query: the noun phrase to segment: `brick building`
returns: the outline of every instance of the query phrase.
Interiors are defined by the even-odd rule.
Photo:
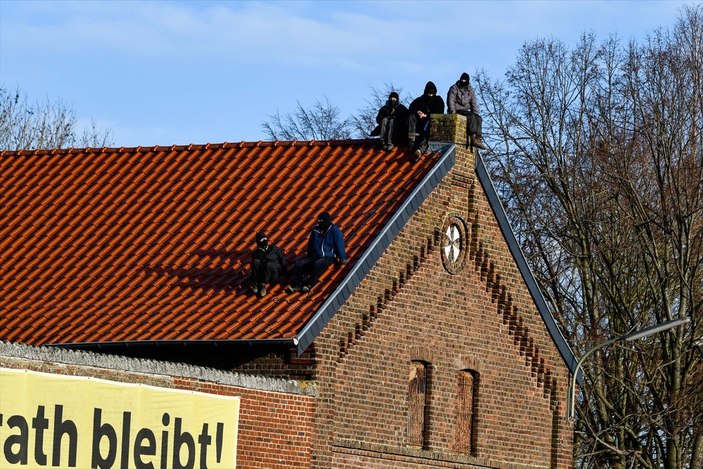
[[[555,323],[519,249],[483,163],[465,143],[465,117],[455,115],[432,116],[432,153],[413,165],[402,151],[383,152],[372,141],[243,143],[200,146],[5,152],[0,155],[0,340],[17,344],[0,349],[0,366],[105,377],[120,381],[154,380],[156,385],[243,396],[238,447],[238,467],[392,468],[571,467],[572,429],[564,417],[568,381],[575,361]],[[254,232],[264,229],[291,262],[302,255],[309,230],[321,209],[329,211],[345,235],[350,263],[328,271],[311,293],[286,294],[280,284],[264,298],[256,298],[245,285]],[[262,388],[243,384],[247,375],[265,376],[268,384]],[[86,364],[80,361],[97,353],[122,356]],[[190,363],[163,370],[151,361]],[[41,355],[30,360],[13,346]],[[222,369],[214,379],[205,369]],[[279,403],[280,410],[261,402]],[[81,353],[53,349],[83,349]]]

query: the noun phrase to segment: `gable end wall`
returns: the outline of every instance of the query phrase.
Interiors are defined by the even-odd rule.
[[[563,417],[568,376],[567,368],[540,315],[503,238],[483,189],[475,176],[473,152],[457,144],[457,161],[450,173],[421,205],[356,291],[314,342],[318,365],[319,404],[316,419],[318,439],[314,444],[313,467],[355,468],[360,467],[546,467],[571,468],[571,433]],[[430,363],[429,373],[426,448],[407,447],[408,375],[412,359]],[[457,395],[458,371],[471,368],[480,375],[475,453],[467,454],[456,451]],[[461,217],[467,224],[466,240],[469,250],[463,270],[453,275],[444,270],[440,255],[443,222],[452,215]],[[463,116],[442,116],[433,122],[433,141],[463,141]]]

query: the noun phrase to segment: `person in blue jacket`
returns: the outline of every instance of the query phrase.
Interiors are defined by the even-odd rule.
[[[343,264],[347,263],[343,235],[339,228],[333,224],[331,215],[325,211],[318,216],[317,225],[312,231],[309,238],[306,257],[296,262],[292,269],[291,283],[287,288],[289,292],[308,292],[317,282],[321,274],[331,265],[336,262]]]

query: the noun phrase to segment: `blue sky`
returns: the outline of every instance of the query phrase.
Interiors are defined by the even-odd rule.
[[[72,107],[84,126],[93,118],[100,127],[110,129],[116,147],[256,141],[266,139],[261,125],[273,114],[294,112],[298,100],[304,107],[326,98],[349,116],[365,106],[372,87],[384,89],[387,82],[402,88],[402,97],[420,95],[427,80],[434,80],[442,96],[463,71],[485,70],[494,77],[501,79],[525,41],[552,36],[572,46],[583,32],[594,32],[600,40],[616,33],[623,41],[639,40],[658,27],[669,28],[675,23],[682,5],[695,2],[674,0],[624,1],[377,1],[373,2],[309,1],[73,1],[30,1],[0,0],[0,86],[14,90],[16,86],[32,100],[60,101]]]

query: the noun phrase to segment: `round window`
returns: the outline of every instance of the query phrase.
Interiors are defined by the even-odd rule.
[[[441,247],[442,261],[445,268],[449,273],[454,274],[462,270],[466,257],[466,226],[464,222],[460,217],[454,216],[450,216],[445,222],[442,230],[443,234],[443,238]]]

